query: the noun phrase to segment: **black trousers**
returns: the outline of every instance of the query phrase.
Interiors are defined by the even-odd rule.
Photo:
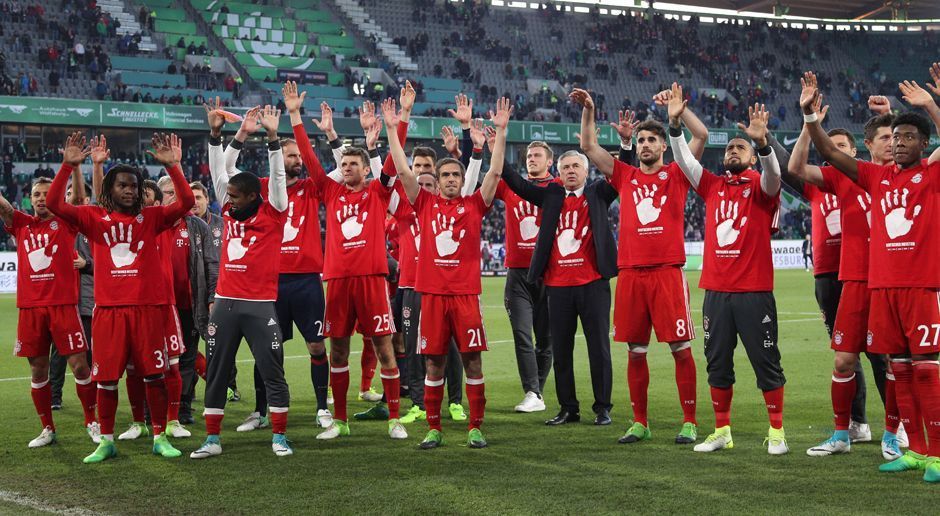
[[[764,392],[784,386],[786,381],[780,361],[778,341],[777,311],[773,292],[753,292],[731,293],[706,290],[703,308],[703,321],[705,352],[709,385],[720,388],[729,388],[735,383],[734,362],[734,351],[740,337],[755,374],[758,388]]]
[[[552,349],[549,319],[547,290],[541,281],[533,283],[526,280],[528,269],[512,268],[508,270],[504,293],[504,303],[511,325],[519,374],[524,393],[531,392],[541,394],[552,366]],[[536,337],[533,342],[533,330]]]
[[[207,383],[205,401],[205,408],[221,409],[225,407],[230,376],[241,340],[245,337],[265,385],[268,405],[272,407],[285,408],[289,406],[290,396],[284,373],[283,341],[273,302],[244,301],[227,299],[217,299],[210,317],[207,346]]]
[[[609,280],[601,279],[584,285],[573,287],[548,287],[548,302],[552,340],[556,392],[561,408],[570,412],[579,412],[579,404],[576,394],[573,360],[576,333],[579,319],[586,339],[594,399],[592,407],[595,413],[611,409],[612,369],[609,337],[611,296]]]
[[[182,382],[181,399],[181,412],[188,415],[191,411],[192,394],[194,390],[195,380],[195,363],[198,352],[199,335],[195,328],[195,322],[193,318],[193,312],[190,310],[184,310],[177,308],[178,316],[180,323],[185,351],[179,358],[179,368]]]
[[[837,273],[828,273],[815,276],[815,294],[818,305],[822,313],[827,333],[831,339],[838,306],[841,298],[842,282],[837,279]],[[867,423],[866,407],[867,391],[864,369],[860,360],[855,366],[856,380],[856,393],[852,403],[851,420],[860,423]],[[886,399],[885,390],[887,367],[887,356],[865,352],[872,368],[872,374],[883,403]]]
[[[52,395],[53,404],[61,404],[67,363],[66,357],[59,355],[56,346],[52,345],[51,348],[49,378]],[[91,337],[91,316],[81,316],[81,320],[85,341],[89,345],[89,349],[86,354],[89,365],[92,363]]]
[[[424,356],[418,353],[418,345],[420,338],[420,330],[419,326],[421,305],[421,295],[412,288],[398,290],[402,292],[402,325],[406,348],[407,376],[403,381],[408,385],[409,396],[412,403],[424,410],[424,386],[426,371],[426,364]],[[459,350],[455,341],[451,338],[445,368],[445,379],[447,386],[449,403],[462,404],[462,387],[464,370]]]

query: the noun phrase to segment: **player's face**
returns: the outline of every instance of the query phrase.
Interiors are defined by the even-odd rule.
[[[434,162],[429,156],[417,156],[413,158],[412,169],[417,176],[421,176],[423,174],[434,174]]]
[[[916,126],[908,124],[902,124],[894,128],[892,136],[893,148],[893,158],[895,163],[902,166],[906,166],[920,162],[928,142],[919,132]]]
[[[364,180],[369,169],[360,156],[354,155],[343,156],[340,167],[342,171],[344,185],[351,187],[357,187],[363,184]]]
[[[753,149],[749,143],[745,140],[740,138],[734,138],[727,144],[724,159],[724,167],[733,173],[740,173],[754,165],[756,161]]]
[[[656,133],[649,131],[640,131],[637,135],[637,149],[640,162],[648,166],[653,165],[661,161],[663,153],[666,147],[665,141]]]
[[[431,173],[425,173],[427,174],[422,174],[417,177],[417,181],[420,187],[433,195],[437,195],[439,192],[437,180]]]
[[[463,173],[459,165],[452,163],[447,163],[441,167],[438,171],[439,176],[438,183],[441,195],[450,199],[455,198],[460,195],[461,188],[463,187],[464,180]]]
[[[191,213],[199,217],[203,217],[208,207],[208,199],[203,195],[202,191],[197,189],[193,189],[194,199],[195,197],[195,203],[191,211]]]
[[[578,156],[569,156],[560,160],[559,165],[559,175],[567,190],[575,190],[584,185],[587,177],[588,171],[583,162]]]
[[[892,131],[890,127],[884,126],[878,128],[873,139],[864,141],[866,148],[868,149],[873,161],[881,163],[889,163],[893,161],[892,136]]]
[[[132,209],[135,203],[137,203],[139,197],[137,176],[133,174],[125,172],[119,172],[116,177],[111,191],[112,201],[115,206],[122,209]],[[148,192],[151,197],[151,205],[153,202],[153,193],[149,189],[145,189],[145,198]]]
[[[298,146],[293,143],[286,143],[282,148],[283,157],[284,159],[285,171],[288,177],[292,178],[296,178],[300,176],[303,169],[303,165]]]
[[[548,156],[547,151],[541,147],[532,147],[527,150],[526,164],[528,175],[534,177],[542,177],[546,175],[553,162]]]
[[[33,186],[31,192],[30,199],[36,215],[40,218],[47,218],[50,214],[50,213],[46,206],[46,201],[47,195],[50,185],[45,183],[43,184],[38,184]]]
[[[857,149],[856,148],[845,135],[837,134],[831,137],[832,141],[838,149],[844,153],[849,155],[855,157],[857,153]]]
[[[154,191],[149,188],[144,188],[144,198],[143,203],[144,207],[149,207],[161,204],[156,200],[156,196]]]
[[[257,197],[257,193],[252,192],[247,194],[243,192],[235,186],[231,184],[227,184],[227,192],[229,197],[229,201],[235,209],[242,209],[254,202]]]
[[[160,188],[163,195],[163,204],[166,205],[172,204],[176,200],[175,189],[171,183],[166,186]]]

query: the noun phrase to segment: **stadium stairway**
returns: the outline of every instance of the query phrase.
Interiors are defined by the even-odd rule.
[[[397,45],[391,42],[393,38],[359,5],[358,0],[335,0],[336,7],[351,20],[353,25],[357,28],[364,40],[368,40],[370,35],[374,35],[378,41],[375,47],[392,62],[398,65],[402,70],[417,71],[419,66]]]
[[[141,51],[154,53],[158,50],[157,46],[149,35],[146,35],[134,14],[127,12],[125,4],[123,0],[98,0],[97,5],[104,11],[109,13],[113,19],[119,20],[121,25],[117,31],[119,35],[141,33],[141,41],[138,47]]]

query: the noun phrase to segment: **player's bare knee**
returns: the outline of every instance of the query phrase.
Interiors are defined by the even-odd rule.
[[[858,361],[858,355],[853,353],[840,353],[836,353],[834,364],[834,368],[837,373],[841,375],[847,375],[853,372]]]
[[[685,350],[691,348],[691,341],[683,341],[681,342],[677,342],[669,343],[670,349],[673,354],[675,354]]]
[[[465,375],[469,377],[478,377],[482,375],[482,356],[478,351],[473,353],[461,353],[461,360],[464,367]]]
[[[643,355],[645,356],[648,352],[649,346],[648,344],[634,343],[628,343],[629,351],[630,353]]]
[[[326,347],[323,341],[317,342],[307,342],[308,353],[313,356],[318,356],[326,354]]]
[[[444,375],[446,364],[446,355],[426,355],[426,369],[428,377],[439,378],[443,377]]]

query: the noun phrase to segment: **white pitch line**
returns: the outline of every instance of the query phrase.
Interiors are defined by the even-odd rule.
[[[37,499],[14,492],[4,490],[0,490],[0,500],[38,511],[54,514],[88,516],[99,514],[101,513],[78,507],[70,508],[62,508],[51,505]]]

